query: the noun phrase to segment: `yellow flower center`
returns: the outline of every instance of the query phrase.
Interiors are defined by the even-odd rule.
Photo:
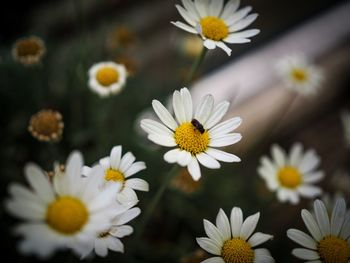
[[[113,180],[111,181],[119,182],[123,183],[125,181],[125,177],[124,177],[123,173],[118,170],[112,169],[108,169],[105,173],[105,180],[109,181]]]
[[[282,168],[281,168],[278,173],[278,180],[280,181],[281,185],[287,188],[295,188],[301,184],[302,182],[302,177],[299,171],[293,167],[287,166]]]
[[[46,136],[50,136],[53,134],[59,134],[61,129],[63,125],[62,121],[62,117],[60,113],[50,110],[42,110],[35,115],[31,118],[30,125],[33,130],[34,131],[40,135]]]
[[[71,235],[79,231],[84,226],[88,219],[89,214],[85,206],[80,200],[73,197],[65,196],[67,197],[61,197],[57,199],[49,205],[46,214],[46,221],[49,226],[55,230],[62,233],[67,235]]]
[[[225,263],[252,263],[254,259],[254,252],[249,243],[239,238],[236,238],[225,241],[224,243],[221,251],[221,255]]]
[[[202,133],[191,123],[190,122],[186,122],[179,126],[175,131],[174,135],[175,141],[179,147],[181,149],[189,152],[193,155],[195,155],[205,151],[207,148],[209,144],[210,140],[209,135],[207,131],[205,131]]]
[[[20,57],[30,56],[34,56],[39,54],[42,48],[40,44],[34,39],[30,38],[26,39],[25,39],[18,42],[16,46],[17,54]]]
[[[348,242],[347,241],[335,236],[329,236],[324,237],[318,244],[317,249],[317,250],[320,257],[324,263],[345,263],[349,261],[350,257],[350,246]]]
[[[292,70],[291,75],[294,80],[295,81],[301,83],[306,82],[308,78],[308,74],[306,70],[300,68],[296,68]]]
[[[107,66],[105,67],[103,67],[97,71],[96,76],[97,81],[103,86],[106,87],[119,81],[119,74],[117,70],[114,68]]]
[[[229,32],[228,27],[222,19],[216,17],[210,16],[203,18],[200,20],[200,24],[202,29],[202,34],[207,38],[215,41],[219,41],[227,37]]]

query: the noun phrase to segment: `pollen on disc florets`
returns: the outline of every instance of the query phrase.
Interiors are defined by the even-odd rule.
[[[245,240],[238,238],[234,238],[224,242],[221,252],[221,255],[225,263],[252,263],[254,260],[254,252],[251,247],[249,243],[248,244]]]
[[[209,17],[202,18],[200,21],[201,28],[203,36],[209,39],[216,41],[220,41],[227,37],[229,32],[229,30],[227,26],[223,20],[217,17],[211,16],[207,16]]]
[[[106,66],[99,69],[96,74],[96,79],[101,86],[107,87],[113,84],[118,82],[119,78],[119,74],[117,70],[117,69],[114,68],[109,66]]]
[[[193,155],[195,155],[205,151],[208,147],[210,140],[208,131],[204,131],[202,134],[192,123],[188,122],[186,122],[182,124],[177,128],[176,129],[174,135],[175,141],[179,147],[181,149],[189,152]]]
[[[281,168],[278,172],[278,176],[277,174],[278,179],[282,186],[293,189],[300,185],[302,182],[302,177],[299,171],[295,168],[290,166],[288,166]]]
[[[124,183],[125,179],[125,177],[123,173],[118,170],[114,169],[107,169],[105,173],[105,180],[108,181],[112,181]]]
[[[324,263],[345,263],[349,261],[350,257],[350,246],[348,242],[347,241],[335,236],[325,236],[322,240],[320,240],[317,246],[317,250],[320,257]]]
[[[294,68],[291,73],[291,75],[294,81],[298,82],[299,83],[303,83],[308,80],[308,73],[305,69],[299,68]]]

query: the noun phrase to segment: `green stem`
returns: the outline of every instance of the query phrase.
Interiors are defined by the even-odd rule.
[[[137,239],[142,235],[143,231],[155,209],[161,198],[165,190],[168,186],[172,178],[179,172],[181,166],[175,165],[169,172],[164,179],[162,185],[161,185],[151,201],[144,214],[144,216],[139,225],[139,229],[137,231],[136,235],[136,239]]]
[[[203,45],[201,53],[197,58],[193,64],[189,75],[185,83],[188,85],[191,84],[192,81],[199,67],[202,63],[207,52],[207,47],[206,49]]]

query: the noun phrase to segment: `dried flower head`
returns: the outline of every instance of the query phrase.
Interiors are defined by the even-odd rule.
[[[61,137],[63,132],[64,124],[62,119],[62,115],[57,111],[52,110],[48,109],[43,109],[38,112],[32,116],[30,120],[28,129],[32,136],[36,138],[40,141],[51,142],[55,142],[59,141]]]
[[[207,254],[201,249],[197,249],[192,253],[181,258],[180,263],[198,263],[202,262],[207,258]]]
[[[132,30],[128,27],[123,25],[116,27],[110,34],[107,38],[107,47],[112,50],[119,48],[127,48],[135,44],[136,40],[136,36]]]
[[[201,181],[197,181],[193,180],[193,179],[187,170],[188,169],[183,168],[178,174],[178,175],[174,177],[171,183],[171,186],[187,194],[191,194],[199,190],[201,186]]]
[[[129,56],[124,55],[116,58],[115,61],[117,64],[121,64],[125,66],[126,70],[127,70],[128,76],[132,76],[136,74],[137,71],[139,66],[137,61],[133,58]]]
[[[30,37],[17,40],[14,44],[12,49],[12,53],[14,60],[19,62],[23,64],[24,65],[33,65],[39,63],[41,60],[46,51],[45,45],[42,39],[39,38],[35,36],[30,36]]]

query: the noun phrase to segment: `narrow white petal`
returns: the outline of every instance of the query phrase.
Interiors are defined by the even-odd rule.
[[[274,143],[271,150],[273,158],[279,167],[282,167],[286,165],[286,155],[283,149],[279,146],[275,144]]]
[[[310,185],[305,184],[298,187],[298,192],[304,197],[313,198],[320,195],[322,193],[322,189],[318,187]]]
[[[188,171],[194,180],[197,181],[200,179],[201,175],[200,168],[197,160],[194,156],[191,161],[188,165]]]
[[[231,225],[232,237],[239,237],[241,229],[243,222],[243,215],[242,211],[239,207],[235,207],[231,210],[230,221]]]
[[[177,90],[176,90],[173,95],[173,107],[176,118],[178,122],[179,123],[181,124],[187,121],[186,118],[185,110],[181,95],[179,91]]]
[[[322,201],[318,200],[317,199],[314,203],[314,210],[317,222],[321,232],[323,236],[326,236],[330,234],[330,224],[328,215],[327,210],[325,206]]]
[[[230,162],[228,163],[235,162],[240,162],[241,160],[240,158],[235,155],[216,149],[212,148],[208,148],[206,151],[207,154],[216,159],[219,161],[226,162]]]
[[[104,239],[99,239],[99,238],[95,240],[95,252],[98,256],[102,257],[106,257],[108,254],[108,249]]]
[[[320,158],[316,153],[314,150],[308,150],[305,154],[299,166],[300,171],[304,173],[307,173],[311,171],[316,168],[319,164],[320,162]]]
[[[110,156],[110,160],[112,168],[117,169],[119,168],[119,166],[121,158],[122,150],[122,146],[116,146],[112,148]]]
[[[134,190],[130,188],[124,188],[117,196],[117,200],[124,205],[134,204],[138,202],[138,198]]]
[[[136,207],[131,209],[130,209],[126,211],[126,212],[121,215],[118,216],[117,223],[119,225],[123,225],[129,222],[138,216],[141,212],[140,208]]]
[[[196,21],[200,20],[199,15],[195,7],[194,3],[190,0],[182,0],[183,5],[184,7],[188,12],[189,13],[194,17],[195,17]]]
[[[206,7],[208,3],[208,1],[206,0],[195,0],[194,3],[197,10],[201,18],[202,17],[208,16],[208,11]]]
[[[81,153],[77,151],[73,151],[69,156],[67,162],[65,170],[65,172],[68,184],[67,188],[68,188],[70,193],[72,194],[76,193],[76,192],[79,188],[78,184],[79,184],[81,177],[81,172],[83,165],[83,158]]]
[[[131,226],[127,225],[120,225],[122,226],[118,226],[112,227],[110,231],[109,230],[109,234],[115,237],[119,238],[123,238],[123,237],[131,235],[133,232],[133,228]]]
[[[41,205],[41,204],[30,201],[26,201],[22,199],[23,200],[9,200],[5,202],[5,206],[8,212],[17,217],[26,220],[43,220],[45,216],[45,206]]]
[[[273,239],[273,236],[268,234],[265,234],[260,232],[256,232],[250,237],[248,241],[252,247],[258,246],[259,245],[269,240]]]
[[[346,204],[344,199],[342,198],[338,199],[337,199],[336,203],[334,206],[331,219],[331,234],[337,237],[341,229],[345,219],[346,209]]]
[[[214,241],[220,247],[222,246],[225,240],[224,239],[220,232],[215,225],[208,221],[209,220],[203,219],[204,227],[206,233],[208,237]]]
[[[206,122],[211,114],[213,110],[214,106],[214,99],[212,95],[209,94],[203,97],[202,98],[196,110],[195,115],[195,119],[197,119],[202,124]]]
[[[160,145],[162,146],[169,147],[173,147],[177,145],[174,138],[169,136],[157,135],[150,134],[152,135],[148,135],[148,139],[155,143]]]
[[[109,238],[108,241],[108,248],[114,251],[124,253],[124,246],[122,242],[117,238]]]
[[[252,9],[252,7],[250,6],[248,6],[241,9],[226,19],[225,20],[226,23],[229,27],[246,16]]]
[[[218,41],[217,43],[216,41],[216,46],[220,48],[226,52],[228,56],[231,56],[232,49],[227,46],[224,42],[220,41]]]
[[[223,257],[212,257],[210,258],[209,258],[205,260],[201,261],[201,263],[225,263],[223,259],[221,258]]]
[[[236,44],[240,44],[247,43],[251,42],[251,40],[246,38],[238,37],[237,38],[235,34],[230,34],[222,41],[225,41],[227,43]]]
[[[164,154],[164,160],[169,163],[176,163],[178,159],[178,155],[180,154],[181,150],[177,148],[175,149],[173,149],[169,151]]]
[[[221,166],[219,162],[215,159],[209,155],[205,153],[199,153],[201,154],[197,154],[196,157],[201,164],[206,167],[212,169],[219,169]]]
[[[175,22],[170,22],[177,27],[186,31],[193,34],[198,34],[197,30],[194,28],[183,23],[184,22],[177,21]]]
[[[240,233],[240,237],[245,240],[247,240],[251,235],[254,231],[256,227],[259,220],[260,214],[259,212],[246,218],[242,225],[242,227]]]
[[[126,178],[137,173],[142,170],[146,169],[146,166],[144,162],[140,161],[138,162],[136,162],[131,165],[124,173],[124,175]]]
[[[319,256],[317,252],[312,250],[300,248],[297,248],[292,250],[292,254],[297,257],[304,260],[315,260],[319,259]]]
[[[234,117],[219,124],[210,129],[210,131],[209,131],[212,137],[223,135],[231,132],[237,128],[241,124],[242,120],[240,117]]]
[[[103,157],[105,158],[101,158],[99,161],[99,163],[103,168],[105,170],[109,169],[111,168],[110,157]]]
[[[212,138],[210,141],[210,142],[209,146],[214,147],[221,147],[231,145],[236,143],[241,140],[242,137],[241,134],[237,133],[233,133],[231,134],[227,134],[216,138]]]
[[[156,121],[149,119],[143,119],[140,124],[141,128],[150,134],[169,136],[173,136],[173,131],[164,125]]]
[[[209,7],[209,15],[212,16],[216,17],[220,17],[221,12],[222,12],[224,1],[222,0],[211,0]]]
[[[131,188],[135,190],[144,191],[149,191],[149,186],[147,182],[145,180],[137,178],[134,178],[126,180],[125,185],[126,186]]]
[[[302,157],[302,152],[303,148],[301,143],[295,143],[292,147],[290,153],[289,164],[294,167],[297,167],[299,164],[303,156]]]
[[[224,101],[220,103],[214,108],[214,109],[208,120],[204,123],[203,124],[204,128],[206,129],[210,129],[220,121],[226,113],[228,111],[230,104],[228,101]]]
[[[127,152],[122,158],[120,162],[120,165],[119,170],[123,173],[128,169],[130,168],[132,164],[136,159],[134,155],[130,152]]]
[[[302,246],[307,248],[315,250],[317,249],[317,245],[315,241],[312,237],[305,233],[299,230],[295,229],[289,229],[287,232],[287,236],[292,240]]]
[[[10,193],[13,197],[13,198],[18,200],[23,199],[30,202],[34,202],[39,203],[40,201],[39,197],[36,195],[31,191],[21,185],[15,183],[11,183],[8,187],[9,194]]]
[[[238,8],[240,3],[240,0],[231,0],[227,2],[221,15],[221,17],[223,20],[227,20]]]
[[[178,11],[185,20],[186,22],[192,26],[196,26],[195,16],[194,18],[191,14],[192,13],[190,13],[184,9],[184,8],[179,5],[175,5]]]
[[[229,27],[229,32],[236,32],[241,30],[247,27],[255,21],[258,16],[258,14],[250,14],[241,20],[236,23],[235,23]],[[251,33],[246,36],[242,36],[245,38],[246,38],[257,35],[260,31],[261,30],[252,29],[257,31],[253,32],[253,30]]]
[[[206,251],[212,254],[216,255],[220,255],[221,253],[221,247],[220,247],[212,240],[208,238],[196,238],[196,240],[199,246]]]
[[[254,263],[274,263],[275,261],[272,257],[270,253],[267,249],[263,248],[258,248],[260,249],[254,249]]]
[[[152,106],[159,119],[168,127],[173,130],[175,130],[178,126],[178,125],[167,109],[158,101],[157,100],[153,100],[152,102]]]
[[[307,228],[312,236],[316,241],[320,241],[322,238],[323,237],[320,230],[318,225],[314,218],[308,210],[304,209],[303,209],[301,213],[302,218]]]
[[[192,157],[191,153],[188,152],[184,150],[182,150],[182,152],[181,150],[177,156],[177,162],[180,166],[184,167],[187,166],[190,162],[192,158]]]
[[[347,212],[343,225],[340,232],[340,236],[344,239],[348,239],[350,236],[350,212]]]
[[[180,91],[181,96],[185,113],[185,115],[186,121],[190,122],[192,120],[193,116],[193,107],[192,98],[190,93],[188,89],[186,88],[182,88]]]
[[[203,45],[207,48],[211,50],[211,49],[215,49],[216,47],[216,42],[210,39],[206,39],[203,43]]]
[[[224,240],[227,240],[231,238],[231,232],[230,223],[228,218],[225,213],[221,208],[216,218],[216,224],[218,229],[223,237]]]
[[[325,173],[322,171],[318,171],[316,172],[304,174],[303,182],[304,181],[306,183],[316,183],[318,182],[325,177]]]

